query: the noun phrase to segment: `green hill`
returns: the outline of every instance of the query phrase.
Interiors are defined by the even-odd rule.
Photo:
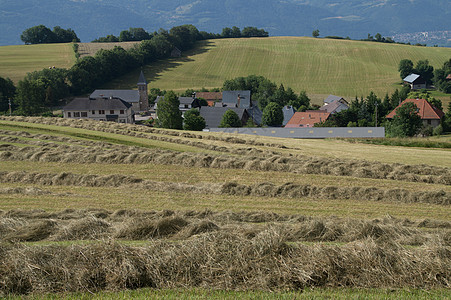
[[[70,68],[75,62],[75,56],[72,48],[72,44],[39,44],[35,45],[4,46],[0,47],[0,76],[5,78],[10,77],[16,85],[19,80],[23,79],[26,74],[30,72],[54,66],[61,68]]]
[[[151,87],[181,91],[191,88],[195,89],[221,87],[224,80],[253,74],[264,76],[278,84],[293,88],[297,92],[305,89],[316,103],[329,94],[333,94],[352,98],[356,96],[367,96],[371,90],[382,97],[400,87],[400,80],[397,68],[400,60],[406,58],[411,59],[415,64],[418,60],[427,59],[436,68],[441,67],[445,61],[451,57],[451,48],[424,47],[344,40],[324,39],[317,39],[305,37],[273,37],[269,38],[235,39],[220,39],[199,42],[199,46],[191,51],[185,52],[181,58],[170,59],[143,67]],[[69,67],[75,60],[70,44],[15,46],[0,47],[0,76],[10,77],[16,82],[28,72],[52,66]],[[107,84],[104,88],[135,88],[139,69]],[[449,96],[442,95],[442,100],[449,101]]]
[[[408,58],[415,62],[426,58],[436,68],[442,66],[445,61],[451,57],[451,48],[437,48],[368,42],[300,37],[272,37],[270,38],[236,39],[221,39],[201,42],[199,47],[189,52],[185,52],[181,58],[175,58],[146,67],[144,71],[150,82],[150,87],[182,91],[189,88],[205,88],[221,87],[224,80],[253,74],[264,76],[278,84],[283,83],[285,87],[290,87],[297,91],[306,90],[309,95],[322,99],[324,95],[332,94],[349,97],[366,96],[371,90],[382,97],[387,92],[391,92],[400,87],[401,82],[398,70],[398,64],[401,59]],[[107,87],[134,87],[139,70],[110,83]]]

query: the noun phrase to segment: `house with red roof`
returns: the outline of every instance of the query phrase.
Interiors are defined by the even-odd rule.
[[[309,127],[313,127],[316,123],[320,123],[328,119],[331,114],[325,111],[317,110],[316,111],[310,110],[311,111],[300,112],[296,112],[293,116],[288,122],[285,126],[285,128],[290,128]]]
[[[444,112],[430,104],[427,100],[423,99],[406,99],[391,112],[385,117],[388,119],[393,119],[396,114],[396,110],[401,106],[406,103],[410,102],[415,104],[418,109],[418,113],[423,121],[423,125],[429,125],[435,127],[439,125],[441,120],[445,114]]]

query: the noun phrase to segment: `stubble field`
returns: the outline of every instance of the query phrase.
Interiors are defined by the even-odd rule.
[[[294,140],[207,133],[171,131],[131,125],[50,118],[3,117],[0,122],[0,295],[14,295],[56,293],[105,293],[137,289],[138,298],[162,293],[206,296],[204,291],[227,291],[214,297],[222,298],[241,291],[250,297],[252,291],[260,291],[266,297],[301,297],[302,292],[314,296],[314,290],[335,293],[351,295],[355,289],[361,289],[358,295],[385,294],[386,289],[394,290],[391,296],[407,295],[449,297],[451,254],[451,157],[450,150],[396,147],[350,143],[340,140]]]

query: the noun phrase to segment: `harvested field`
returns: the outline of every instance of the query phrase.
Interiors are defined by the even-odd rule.
[[[448,150],[426,149],[406,149],[402,162],[393,162],[390,150],[397,151],[396,147],[382,146],[387,155],[378,154],[367,160],[353,158],[342,144],[369,150],[380,146],[352,144],[341,141],[299,141],[196,132],[175,131],[123,124],[51,118],[0,117],[0,295],[57,292],[90,292],[144,288],[193,288],[231,290],[294,291],[321,287],[450,289],[451,257],[451,158]],[[340,156],[309,150],[317,142],[319,146],[336,145],[344,152]],[[420,165],[408,157],[420,154],[430,157]]]

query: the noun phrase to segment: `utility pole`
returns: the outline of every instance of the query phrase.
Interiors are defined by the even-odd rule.
[[[377,116],[377,112],[378,104],[379,103],[375,102],[375,127],[377,127],[377,120],[378,122]]]
[[[12,99],[8,98],[9,109],[9,113],[10,117],[12,114],[12,109],[11,100]]]

